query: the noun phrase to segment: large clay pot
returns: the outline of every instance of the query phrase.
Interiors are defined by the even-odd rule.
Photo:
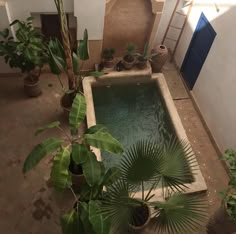
[[[231,234],[236,232],[236,221],[231,219],[230,218],[227,212],[225,207],[220,207],[214,214],[210,219],[207,226],[207,233],[210,234]]]
[[[33,81],[28,78],[25,78],[24,81],[24,90],[26,94],[30,97],[35,97],[39,96],[42,92],[42,91],[39,84],[39,80],[35,80]]]
[[[154,49],[153,48],[151,52],[152,54],[157,53],[157,55],[152,58],[152,62],[151,63],[153,72],[161,72],[161,70],[168,58],[168,50],[166,46],[164,45],[160,45],[156,46]]]
[[[131,224],[129,224],[129,228],[134,231],[138,231],[143,229],[147,226],[150,221],[151,217],[151,212],[149,206],[148,206],[144,204],[142,206],[138,206],[134,208],[133,213],[133,223]]]

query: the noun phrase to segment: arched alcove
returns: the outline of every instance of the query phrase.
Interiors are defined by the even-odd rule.
[[[107,5],[106,12],[104,28],[103,48],[111,48],[111,47],[116,49],[116,56],[120,56],[123,55],[126,49],[126,45],[129,43],[136,43],[138,51],[142,51],[146,42],[150,40],[156,16],[153,12],[153,6],[152,1],[142,0],[109,0]]]

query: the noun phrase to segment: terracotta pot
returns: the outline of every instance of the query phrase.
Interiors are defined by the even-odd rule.
[[[33,81],[27,78],[25,78],[24,81],[24,90],[26,94],[30,97],[38,97],[42,92],[42,91],[39,84],[39,80],[35,81]]]
[[[157,55],[152,58],[152,62],[151,63],[153,72],[161,72],[161,70],[168,58],[168,50],[166,46],[164,45],[160,45],[156,46],[154,49],[153,48],[151,52],[152,54],[154,53],[158,53]]]
[[[132,68],[134,65],[136,61],[135,60],[134,58],[132,62],[128,62],[125,58],[126,57],[124,57],[122,62],[124,66],[125,69],[128,70],[132,69]]]
[[[104,59],[104,61],[103,62],[105,67],[108,68],[113,68],[114,66],[114,59],[110,60]]]
[[[138,223],[134,224],[135,223],[129,224],[129,226],[130,228],[135,231],[141,230],[147,226],[151,219],[151,212],[149,206],[148,206],[144,204],[141,206],[136,208],[133,212],[133,217],[135,220],[139,220],[142,222]],[[140,219],[142,218],[143,220]]]
[[[210,219],[207,226],[207,233],[210,234],[231,234],[236,232],[236,221],[231,219],[230,218],[227,212],[225,207],[219,207],[214,214]]]
[[[86,182],[85,178],[83,174],[77,174],[71,173],[72,179],[72,187],[75,192],[80,192],[81,188],[85,183]]]
[[[142,69],[146,68],[147,64],[147,61],[138,61],[137,63],[137,67],[140,69]]]
[[[63,114],[65,119],[68,120],[69,120],[69,114],[71,110],[72,103],[71,102],[70,96],[68,94],[64,94],[61,99],[60,103],[63,110]]]

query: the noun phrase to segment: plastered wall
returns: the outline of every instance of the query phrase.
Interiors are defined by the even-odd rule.
[[[236,19],[236,2],[233,0],[216,1],[204,0],[195,0],[188,22],[184,30],[180,43],[176,52],[175,59],[178,66],[181,67],[184,58],[201,13],[202,11],[210,22],[217,34],[217,35],[192,92],[198,106],[215,140],[221,151],[223,151],[228,147],[236,148],[236,126],[235,122],[236,118],[236,51],[235,43],[236,39],[236,32],[233,25]],[[173,9],[175,2],[174,0],[166,1],[159,30],[159,34],[155,40],[160,43],[171,13],[171,9]]]

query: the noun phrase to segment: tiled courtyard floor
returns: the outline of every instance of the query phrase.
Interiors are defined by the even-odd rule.
[[[22,90],[23,78],[16,77],[0,78],[0,104],[1,108],[0,115],[0,143],[1,153],[0,158],[1,162],[0,167],[0,233],[19,234],[56,234],[61,233],[60,228],[59,217],[62,211],[73,204],[72,196],[68,193],[64,194],[55,193],[53,189],[48,182],[50,170],[50,159],[46,159],[34,170],[25,176],[22,175],[22,165],[25,158],[34,145],[38,143],[46,137],[54,136],[55,130],[34,138],[34,133],[36,129],[48,123],[59,119],[63,122],[62,111],[60,105],[60,98],[62,93],[57,80],[54,76],[45,73],[41,78],[41,83],[43,91],[43,95],[37,98],[30,99],[25,96]],[[169,86],[176,106],[181,118],[187,134],[197,157],[203,175],[206,181],[208,188],[207,196],[209,203],[209,212],[211,215],[220,203],[220,199],[216,192],[223,189],[227,183],[227,175],[195,109],[183,85],[174,68],[169,64],[163,71]],[[67,124],[62,122],[63,127]],[[152,233],[146,230],[145,233]]]

